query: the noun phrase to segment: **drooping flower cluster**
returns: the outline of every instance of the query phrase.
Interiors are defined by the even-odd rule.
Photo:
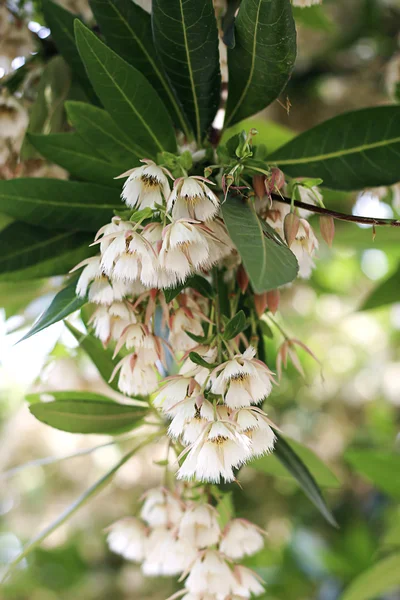
[[[264,590],[261,580],[254,571],[236,563],[247,556],[252,556],[264,547],[264,532],[252,523],[243,519],[231,519],[224,528],[220,527],[218,510],[210,504],[185,500],[163,488],[157,488],[149,491],[146,495],[139,518],[127,518],[113,524],[108,531],[108,543],[111,550],[129,560],[141,564],[142,571],[145,576],[180,576],[185,588],[172,597],[182,597],[188,600],[196,600],[206,598],[210,600],[227,600],[233,598],[239,600],[262,594]]]

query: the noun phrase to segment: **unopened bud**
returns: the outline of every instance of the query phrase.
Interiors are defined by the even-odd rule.
[[[277,312],[279,306],[280,300],[280,291],[277,289],[267,292],[267,306],[271,313],[274,314]]]
[[[289,247],[290,247],[295,239],[298,232],[299,231],[300,221],[299,217],[295,213],[291,212],[285,216],[283,230],[284,228],[284,235],[287,243]]]
[[[271,173],[270,182],[273,187],[272,191],[276,190],[280,190],[285,184],[285,177],[283,172],[279,169],[275,167],[271,169]]]
[[[244,265],[240,265],[237,272],[237,281],[243,295],[246,291],[249,283],[249,278],[243,266]]]
[[[254,297],[254,303],[256,312],[258,317],[261,317],[264,313],[267,307],[267,293],[265,292],[261,294],[255,294]]]
[[[332,245],[335,233],[335,226],[333,217],[329,215],[321,215],[320,218],[320,228],[321,234],[323,238],[330,248]]]
[[[260,174],[258,174],[253,176],[253,188],[255,193],[257,197],[261,199],[266,195],[265,180],[265,176]]]

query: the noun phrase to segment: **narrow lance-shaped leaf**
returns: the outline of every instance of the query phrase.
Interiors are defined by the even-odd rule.
[[[297,276],[298,266],[296,257],[269,225],[259,219],[254,210],[250,205],[241,202],[238,198],[229,197],[222,207],[223,217],[229,233],[239,252],[253,288],[256,293],[260,293],[274,289],[293,280]]]
[[[361,306],[360,310],[369,310],[389,305],[396,302],[399,302],[400,298],[400,265],[395,273],[376,287],[372,291]]]
[[[107,44],[121,57],[141,72],[156,91],[167,107],[175,124],[185,133],[186,137],[190,137],[190,132],[181,108],[167,79],[157,56],[152,37],[151,15],[131,0],[90,0],[90,5]]]
[[[398,473],[400,468],[400,454],[393,452],[385,452],[381,450],[365,449],[360,450],[348,450],[345,455],[346,461],[358,472],[375,486],[393,498],[400,500],[400,481],[398,477],[394,477],[392,473]]]
[[[383,594],[398,590],[400,583],[400,553],[385,557],[379,561],[369,569],[358,576],[349,586],[339,600],[372,600],[379,597],[383,597]]]
[[[152,0],[153,33],[156,48],[165,70],[191,124],[198,142],[200,142],[214,118],[220,103],[220,88],[221,80],[219,63],[218,34],[212,0]]]
[[[175,135],[171,120],[166,108],[155,91],[142,73],[130,65],[104,44],[88,29],[76,20],[75,29],[77,45],[89,77],[101,101],[116,124],[120,127],[131,137],[137,147],[143,149],[143,157],[150,157],[155,158],[158,152],[169,151],[176,152],[176,142]]]
[[[345,113],[328,120],[301,134],[266,158],[269,163],[276,163],[284,172],[293,177],[322,177],[325,187],[341,190],[354,190],[370,187],[391,185],[399,181],[400,135],[400,106],[382,106]]]
[[[226,125],[235,123],[265,108],[279,96],[286,84],[292,71],[296,56],[296,33],[290,0],[242,0],[235,25],[235,46],[228,51],[229,85],[229,90],[226,113]]]

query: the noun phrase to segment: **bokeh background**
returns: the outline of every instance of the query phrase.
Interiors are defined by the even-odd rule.
[[[337,600],[349,583],[383,557],[400,548],[400,457],[398,444],[400,392],[400,229],[368,228],[337,222],[333,249],[321,241],[316,268],[310,281],[298,281],[283,291],[278,321],[291,336],[301,339],[318,356],[321,366],[306,353],[299,351],[305,372],[304,378],[290,365],[268,402],[268,412],[287,435],[311,448],[329,467],[334,475],[321,474],[325,495],[341,529],[330,528],[291,478],[269,467],[247,468],[241,472],[242,489],[230,488],[237,514],[253,520],[269,532],[264,552],[249,561],[267,581],[265,600]],[[62,284],[58,277],[44,282],[33,278],[23,284],[0,273],[0,476],[0,572],[24,545],[122,457],[126,441],[89,452],[91,448],[110,442],[108,437],[72,435],[46,427],[31,416],[23,397],[30,389],[100,389],[104,384],[61,323],[20,344],[16,344]],[[396,102],[396,85],[400,78],[400,2],[396,0],[324,0],[323,6],[294,10],[298,26],[299,50],[296,70],[281,102],[245,124],[258,129],[258,137],[271,151],[297,133],[345,110]],[[0,598],[10,600],[93,600],[164,599],[176,589],[172,580],[143,580],[139,569],[111,554],[106,547],[104,530],[112,521],[132,513],[143,491],[159,482],[164,471],[154,463],[166,457],[162,444],[140,453],[121,469],[109,486],[43,543],[0,590]],[[67,127],[62,112],[62,90],[53,87],[45,119],[37,117],[37,100],[43,92],[39,80],[55,51],[38,2],[8,2],[13,18],[11,30],[3,33],[0,43],[0,84],[8,88],[37,121],[29,123],[34,132]],[[329,208],[359,215],[400,218],[400,188],[365,190],[357,194],[324,192],[325,203]],[[33,175],[67,176],[59,169],[44,163],[22,144],[23,135],[0,164],[0,178]],[[62,0],[62,4],[91,23],[91,12],[85,0]],[[281,336],[275,330],[273,339],[265,338],[267,361],[273,369]],[[399,600],[399,588],[391,590],[375,599]],[[71,459],[39,464],[43,458],[73,455]],[[284,107],[287,93],[291,106],[289,115]],[[373,301],[367,299],[375,288],[380,288]],[[22,160],[15,159],[23,145]],[[318,233],[318,219],[311,219]],[[58,120],[48,117],[59,111]],[[0,228],[7,222],[0,216]]]

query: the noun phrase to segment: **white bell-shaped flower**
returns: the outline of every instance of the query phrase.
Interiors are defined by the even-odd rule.
[[[206,550],[195,562],[185,583],[186,589],[193,594],[214,594],[219,595],[224,598],[233,592],[237,584],[232,572],[227,563],[217,551],[211,550]]]
[[[315,266],[314,259],[315,253],[319,245],[316,237],[312,228],[306,220],[301,219],[299,229],[290,249],[296,256],[299,266],[299,277],[305,279],[309,279]]]
[[[193,377],[201,386],[205,383],[210,374],[210,369],[194,363],[189,356],[183,363],[180,369],[179,373],[184,376],[188,376]],[[211,364],[215,362],[217,355],[217,347],[210,348],[209,346],[194,346],[193,350],[203,358],[207,362]]]
[[[234,519],[228,523],[223,533],[222,539],[219,548],[222,553],[229,558],[236,560],[243,558],[245,556],[250,556],[256,553],[262,549],[264,545],[264,539],[261,530],[255,525],[244,519]]]
[[[195,547],[186,540],[178,539],[173,531],[162,527],[155,527],[146,541],[145,550],[145,559],[142,566],[143,573],[147,576],[169,576],[178,575],[182,573],[190,567],[191,563],[195,560],[197,552]]]
[[[210,422],[214,420],[214,410],[212,404],[201,396],[194,395],[187,398],[173,408],[173,410],[169,413],[174,415],[168,430],[168,434],[174,439],[181,438],[184,444],[188,445],[194,443],[200,436]]]
[[[178,524],[182,518],[184,507],[178,498],[173,495],[167,490],[163,488],[155,488],[148,491],[141,511],[141,518],[152,527],[165,527]]]
[[[199,177],[193,176],[191,177],[186,177],[175,180],[174,186],[167,203],[167,210],[171,213],[174,220],[183,219],[193,219],[204,222],[212,219],[218,214],[220,205],[219,200],[215,193],[206,185],[206,182],[210,184],[209,180]]]
[[[108,529],[107,543],[111,551],[122,556],[126,559],[136,562],[141,562],[145,556],[145,546],[148,532],[144,524],[136,518],[130,517],[118,521],[111,525]]]
[[[266,414],[261,409],[253,407],[247,407],[241,409],[235,414],[234,419],[237,424],[239,431],[246,434],[251,441],[252,453],[254,457],[261,456],[269,453],[273,451],[276,438],[274,431],[271,427],[271,423]]]
[[[189,377],[184,377],[179,375],[177,376],[173,376],[166,378],[165,382],[153,399],[153,405],[157,408],[161,409],[164,413],[173,416],[173,412],[170,411],[187,397],[191,395],[195,384],[193,379]]]
[[[204,332],[202,327],[201,320],[187,307],[181,307],[172,313],[169,324],[170,329],[169,342],[173,349],[177,351],[187,351],[192,349],[198,344],[186,333],[189,332],[197,336],[203,336]]]
[[[93,325],[95,334],[103,343],[107,343],[110,339],[119,340],[122,334],[125,329],[136,322],[136,316],[130,304],[125,302],[119,302],[114,302],[109,306],[104,306],[100,305],[94,312],[91,317],[89,322]]]
[[[253,595],[258,596],[266,592],[265,591],[262,578],[257,575],[254,571],[243,566],[240,565],[235,567],[234,571],[234,575],[236,583],[233,590],[235,595],[245,598],[249,598]]]
[[[179,538],[188,540],[194,547],[201,549],[217,544],[220,536],[221,531],[218,521],[218,514],[215,508],[208,504],[201,504],[189,507],[184,514],[180,523],[179,530]]]
[[[128,207],[140,209],[147,208],[155,208],[155,204],[163,204],[163,197],[166,201],[170,193],[170,187],[168,179],[166,175],[167,171],[149,160],[142,160],[141,162],[145,163],[143,166],[134,168],[127,172],[119,176],[119,178],[128,177],[124,184],[121,196]]]
[[[121,392],[130,396],[142,395],[144,396],[152,393],[157,389],[158,381],[157,372],[154,363],[147,365],[140,361],[137,354],[129,354],[121,359],[121,360],[116,366],[111,377],[111,381],[119,371],[118,387]]]

